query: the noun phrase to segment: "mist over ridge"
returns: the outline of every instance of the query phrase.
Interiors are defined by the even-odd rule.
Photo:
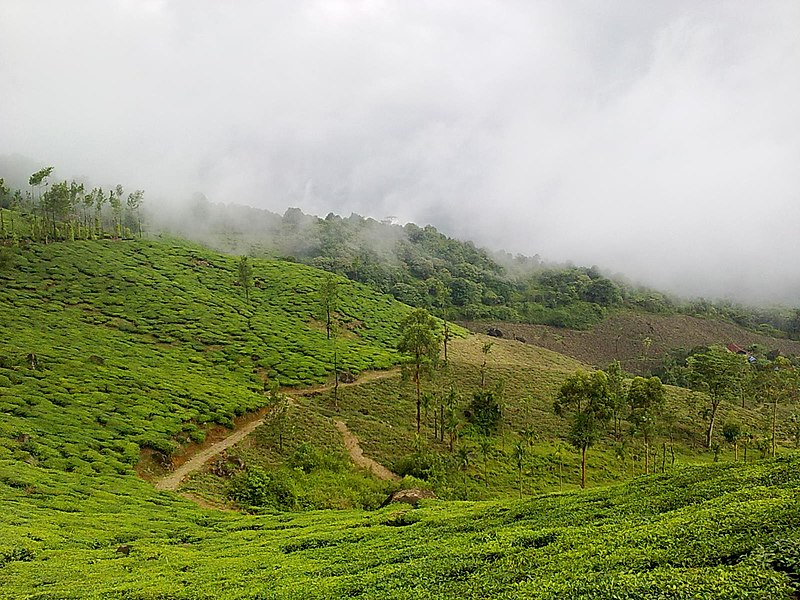
[[[199,190],[213,202],[245,204],[282,213],[291,205],[317,215],[352,213],[434,226],[445,234],[493,249],[600,268],[682,296],[727,297],[749,304],[776,302],[797,305],[800,294],[798,223],[800,219],[800,98],[799,5],[793,1],[642,4],[638,2],[445,3],[300,1],[293,4],[132,1],[71,3],[10,0],[0,5],[0,73],[5,89],[0,98],[0,156],[23,155],[56,167],[59,178],[81,177],[100,185],[124,184],[146,190],[150,209],[165,209]]]

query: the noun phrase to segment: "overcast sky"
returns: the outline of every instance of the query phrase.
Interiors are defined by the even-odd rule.
[[[85,176],[95,183],[144,188],[152,205],[202,192],[212,201],[242,203],[283,212],[288,205],[323,215],[330,211],[426,223],[489,247],[606,268],[655,285],[706,296],[733,294],[746,301],[772,297],[800,306],[800,1],[702,1],[423,1],[1,0],[0,5],[0,155],[19,154],[56,167],[60,177]]]

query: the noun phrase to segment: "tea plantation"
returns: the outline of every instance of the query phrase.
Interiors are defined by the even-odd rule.
[[[12,265],[0,275],[0,406],[5,416],[0,425],[2,456],[50,468],[89,474],[110,472],[127,473],[139,458],[140,446],[170,453],[183,441],[201,441],[207,424],[230,425],[236,416],[266,404],[264,390],[274,380],[286,385],[324,381],[332,369],[332,349],[318,320],[317,289],[323,279],[320,271],[289,263],[254,261],[254,287],[248,301],[236,283],[236,260],[189,245],[142,242],[78,242],[67,244],[36,245],[14,252]],[[395,301],[342,279],[344,290],[339,311],[347,329],[338,341],[339,362],[356,373],[366,368],[388,368],[399,360],[394,347],[397,321],[408,309]]]
[[[173,455],[245,413],[267,405],[269,385],[296,386],[325,382],[332,370],[333,350],[318,308],[324,273],[292,263],[252,260],[253,285],[248,298],[237,279],[237,260],[178,240],[125,242],[104,240],[12,248],[0,271],[0,552],[0,599],[54,599],[477,598],[724,598],[789,599],[797,596],[800,568],[800,454],[784,452],[778,459],[693,466],[680,463],[666,473],[639,477],[614,486],[545,493],[558,485],[551,443],[565,428],[546,408],[561,379],[580,364],[557,354],[514,343],[498,344],[486,358],[489,383],[506,382],[508,432],[501,432],[489,456],[492,488],[477,453],[467,468],[439,482],[443,497],[492,498],[492,489],[505,499],[480,501],[430,500],[416,509],[395,505],[367,510],[307,510],[317,507],[374,506],[395,484],[377,482],[348,464],[329,419],[336,413],[354,429],[368,454],[395,468],[404,456],[429,448],[445,454],[447,443],[432,441],[431,415],[426,416],[420,438],[414,439],[412,385],[396,377],[342,389],[338,413],[328,391],[297,399],[285,449],[276,452],[269,427],[256,432],[247,460],[262,450],[263,468],[292,469],[295,485],[309,484],[295,493],[296,510],[257,514],[205,509],[173,493],[157,491],[133,471],[142,454]],[[341,279],[337,362],[353,373],[396,366],[397,324],[409,309],[386,296]],[[449,370],[425,388],[432,393],[456,383],[467,393],[479,384],[481,337],[454,342]],[[517,429],[535,422],[539,430],[533,459],[545,481],[526,482],[527,499],[517,500],[510,446]],[[692,443],[692,418],[688,394],[673,389],[669,402],[683,409],[676,428],[680,443]],[[628,477],[609,451],[595,453],[595,483]],[[202,477],[189,485],[212,494],[219,484]],[[563,466],[574,469],[574,455]]]

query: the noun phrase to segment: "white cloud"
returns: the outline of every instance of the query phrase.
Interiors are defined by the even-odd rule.
[[[653,283],[711,296],[731,292],[752,298],[774,294],[789,300],[800,290],[800,275],[792,260],[799,249],[795,233],[800,195],[800,48],[796,32],[800,5],[792,0],[752,2],[482,2],[346,1],[250,2],[86,0],[81,2],[6,0],[0,6],[0,154],[21,153],[58,166],[61,175],[86,174],[103,184],[119,181],[148,190],[150,197],[183,197],[200,190],[213,200],[241,202],[279,210],[294,204],[324,214],[331,210],[426,221],[479,242],[555,259],[598,264]]]

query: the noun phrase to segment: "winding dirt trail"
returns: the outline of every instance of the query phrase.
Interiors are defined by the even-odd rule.
[[[200,469],[211,459],[244,439],[265,422],[269,415],[269,410],[263,417],[249,422],[218,441],[204,448],[200,449],[173,471],[155,482],[156,490],[177,491],[181,483],[189,474]],[[337,428],[342,434],[345,444],[353,462],[372,471],[376,476],[382,479],[399,479],[399,477],[378,463],[364,456],[358,440],[347,427],[345,423],[337,420],[335,424]],[[356,381],[349,383],[339,383],[340,388],[363,384],[392,377],[399,373],[399,368],[383,371],[369,371],[362,373]],[[333,383],[298,390],[293,388],[292,395],[300,396],[323,392],[333,389]],[[300,406],[292,397],[287,395],[288,403],[295,407]]]
[[[399,481],[401,477],[374,460],[364,455],[358,439],[349,429],[344,421],[338,420],[334,420],[334,424],[341,434],[351,460],[357,465],[371,471],[378,479],[387,480]]]

